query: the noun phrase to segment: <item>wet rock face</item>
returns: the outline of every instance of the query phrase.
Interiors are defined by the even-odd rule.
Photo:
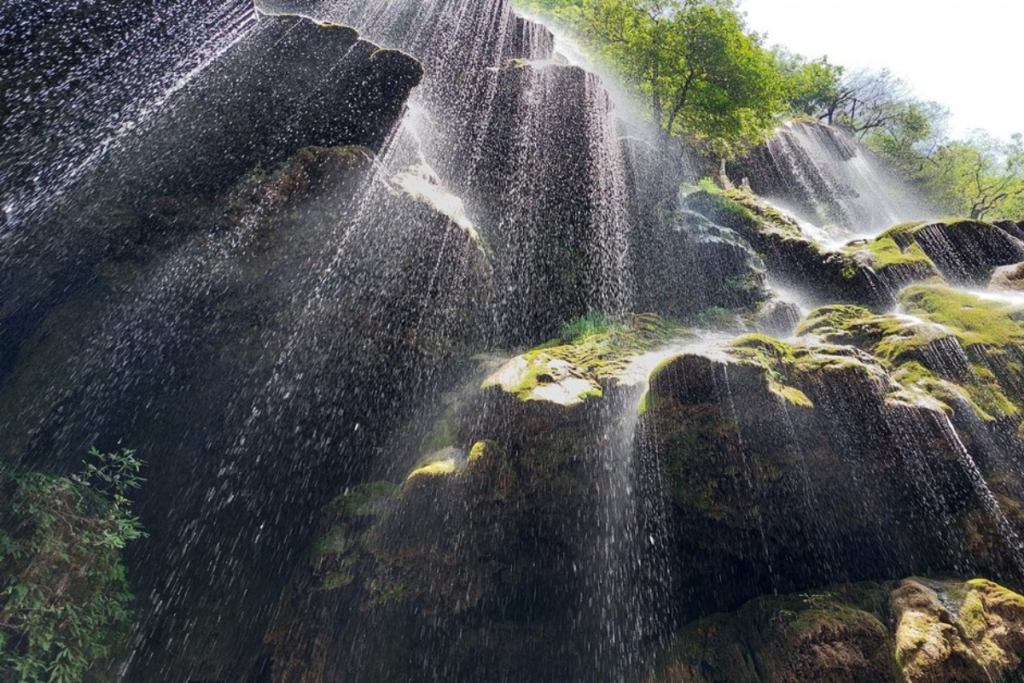
[[[933,213],[913,197],[913,191],[885,171],[869,151],[840,130],[812,122],[791,122],[777,128],[774,136],[744,157],[733,162],[729,170],[731,179],[746,179],[756,194],[784,204],[805,220],[822,227],[837,227],[841,231],[878,231],[902,221],[920,218]]]
[[[895,241],[903,252],[915,245],[929,257],[947,282],[960,285],[985,285],[997,267],[1012,265],[1024,260],[1024,241],[1021,235],[994,224],[968,220],[958,220],[935,223],[924,223],[916,225],[898,226],[884,233]]]
[[[951,571],[964,562],[997,571],[1008,549],[997,534],[981,544],[975,541],[974,527],[961,517],[972,510],[993,513],[965,454],[936,458],[935,453],[955,454],[960,447],[937,402],[908,393],[876,358],[850,347],[787,344],[754,336],[713,352],[683,355],[667,361],[652,376],[641,423],[651,458],[663,468],[672,505],[671,524],[683,589],[679,603],[697,612],[726,609],[747,598],[773,590],[797,590],[838,580],[851,580],[928,570],[943,562]],[[944,557],[933,552],[938,545],[953,550]],[[934,513],[921,509],[926,500]]]
[[[0,39],[5,55],[5,67],[0,74],[0,90],[5,93],[0,109],[5,131],[0,147],[0,194],[5,202],[46,188],[81,154],[89,154],[124,123],[125,114],[131,117],[140,113],[133,105],[140,92],[156,97],[170,84],[168,75],[180,75],[197,65],[213,46],[233,36],[235,29],[251,20],[253,9],[251,0],[197,0],[185,3],[166,3],[155,0],[98,0],[86,3],[6,4],[0,11]]]
[[[675,211],[672,223],[651,229],[637,267],[641,284],[637,305],[643,310],[653,311],[669,319],[689,319],[711,308],[735,310],[752,310],[770,297],[766,289],[764,263],[733,231],[701,214],[683,209]]]
[[[608,162],[594,154],[605,145],[611,105],[597,77],[575,66],[521,63],[501,69],[479,169],[472,192],[481,198],[482,223],[490,227],[489,240],[501,258],[497,266],[503,291],[508,291],[503,313],[512,329],[505,331],[515,343],[532,342],[555,333],[559,322],[585,314],[606,285],[599,278],[613,275],[602,261],[603,251],[625,226],[611,224],[613,198],[604,193]],[[533,198],[529,204],[522,202],[525,195]]]
[[[163,219],[174,204],[201,203],[211,207],[249,172],[268,171],[306,147],[360,146],[376,151],[396,125],[411,90],[422,78],[422,69],[413,58],[395,51],[379,51],[348,28],[322,26],[301,17],[264,17],[228,53],[160,107],[156,115],[118,140],[105,159],[40,213],[25,218],[15,227],[20,238],[4,249],[5,266],[0,277],[0,321],[6,321],[0,334],[0,370],[9,365],[10,355],[42,321],[36,315],[87,284],[96,285],[95,271],[112,262],[149,260],[203,227],[203,222]]]
[[[224,187],[252,168],[269,165],[290,157],[299,147],[361,145],[377,152],[404,110],[409,92],[422,80],[422,66],[410,56],[363,41],[353,28],[318,24],[302,17],[260,15],[257,26],[239,45],[200,76],[199,80],[148,127],[150,131],[133,160],[146,170],[143,179],[165,193],[184,187],[198,193]],[[188,141],[189,153],[181,154],[184,141]]]
[[[354,678],[376,676],[386,680],[486,680],[497,671],[527,680],[589,676],[603,678],[606,671],[578,634],[600,632],[615,615],[597,611],[577,599],[595,578],[589,565],[601,560],[593,547],[601,504],[601,453],[609,433],[605,420],[625,420],[610,404],[638,389],[619,385],[631,356],[659,343],[667,333],[666,325],[651,317],[639,317],[630,329],[589,334],[572,342],[533,351],[500,365],[469,386],[442,429],[430,431],[429,446],[407,445],[430,453],[412,464],[404,482],[357,518],[348,513],[362,488],[325,507],[313,559],[297,570],[279,621],[266,636],[278,681],[320,680],[317,672],[330,671]],[[632,414],[636,403],[625,402],[625,416]],[[655,605],[644,609],[649,617],[661,609]]]
[[[852,243],[841,249],[829,248],[813,240],[793,218],[768,205],[749,193],[734,190],[723,194],[696,192],[685,198],[685,206],[736,232],[764,261],[773,279],[812,303],[859,303],[870,306],[884,307],[892,305],[896,293],[903,287],[916,281],[939,277],[939,271],[919,247],[900,248],[889,235]]]
[[[452,346],[445,334],[416,336],[413,331],[428,314],[456,336],[468,333],[471,304],[447,296],[446,283],[462,277],[461,294],[486,295],[489,267],[477,235],[435,205],[386,178],[376,190],[390,202],[376,213],[374,228],[353,228],[356,198],[365,197],[376,150],[395,127],[423,70],[409,55],[375,48],[351,30],[293,17],[263,17],[258,27],[187,87],[43,215],[18,227],[26,237],[5,250],[0,286],[0,402],[4,455],[47,468],[77,467],[80,443],[113,433],[146,451],[149,475],[165,483],[142,494],[137,508],[154,540],[132,562],[140,593],[176,604],[143,631],[139,678],[235,677],[265,627],[255,615],[288,575],[287,559],[304,547],[310,519],[352,471],[323,464],[339,451],[315,444],[298,425],[334,425],[316,432],[327,441],[343,439],[358,451],[389,427],[378,415],[402,413],[413,398],[403,390],[407,366],[434,367]],[[288,437],[264,422],[256,447],[231,448],[247,425],[239,406],[259,404],[297,426]],[[287,347],[293,364],[322,378],[307,391],[287,391],[289,401],[265,395]],[[251,495],[205,497],[197,491],[225,475],[224,466],[239,476],[232,486]],[[189,648],[166,648],[166,634],[193,631],[193,623],[204,623]],[[235,613],[237,626],[222,640],[210,613]],[[353,387],[364,377],[375,377],[370,398],[324,387]],[[332,324],[329,339],[311,333],[302,313]],[[264,509],[291,509],[288,520],[256,520]],[[247,565],[245,581],[216,580],[237,573],[214,567]],[[395,257],[388,270],[376,258],[386,248]],[[245,538],[225,553],[218,538]],[[346,235],[349,248],[341,258],[337,248]],[[94,419],[62,418],[90,412]]]

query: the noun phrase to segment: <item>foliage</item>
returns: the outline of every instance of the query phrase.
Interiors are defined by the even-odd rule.
[[[917,177],[943,209],[955,215],[967,216],[973,219],[1000,218],[1021,220],[1024,216],[1024,139],[1019,133],[1007,144],[980,132],[965,141],[956,141],[942,146],[931,155],[923,159]]]
[[[584,315],[562,323],[559,329],[558,340],[563,343],[569,344],[582,342],[585,338],[623,328],[623,326],[610,316],[602,311],[594,310]]]
[[[915,99],[906,84],[886,70],[845,73],[842,68],[829,65],[826,59],[810,62],[779,49],[776,56],[790,85],[789,99],[794,113],[811,116],[849,130],[883,158],[890,166],[918,188],[939,210],[976,219],[1020,219],[1024,214],[1024,143],[1019,135],[1003,143],[979,131],[965,140],[950,141],[946,137],[945,130],[948,111],[936,103]]]
[[[21,681],[79,681],[91,667],[110,655],[119,635],[129,621],[132,598],[120,552],[128,542],[144,536],[138,518],[132,513],[127,495],[143,481],[138,474],[142,464],[129,449],[105,455],[92,449],[92,461],[78,477],[66,478],[12,468],[0,475],[0,491],[8,503],[0,512],[0,678],[9,673]]]
[[[818,117],[840,99],[841,87],[841,79],[844,72],[843,66],[829,64],[827,57],[809,61],[802,56],[791,53],[783,47],[775,47],[774,52],[775,59],[785,80],[786,93],[791,113],[800,116]]]
[[[730,156],[761,140],[785,109],[785,84],[772,54],[762,47],[758,36],[748,31],[732,0],[535,0],[526,6],[551,12],[576,31],[633,87],[649,102],[653,117],[666,135],[685,135],[720,157]]]

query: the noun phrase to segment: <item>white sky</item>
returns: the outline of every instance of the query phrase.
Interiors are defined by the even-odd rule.
[[[792,51],[813,58],[828,55],[830,62],[853,69],[886,67],[910,85],[918,98],[937,101],[951,110],[950,133],[958,137],[977,127],[1004,138],[1024,129],[1024,0],[741,0],[740,9],[746,12],[749,27],[767,35],[767,45],[783,44]]]

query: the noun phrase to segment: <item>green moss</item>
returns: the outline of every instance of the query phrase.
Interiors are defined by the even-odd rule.
[[[318,541],[314,551],[316,555],[323,555],[342,554],[351,547],[351,542],[349,534],[350,530],[348,524],[342,523],[334,524]]]
[[[559,341],[535,349],[513,359],[484,381],[482,389],[498,387],[524,401],[543,401],[569,406],[580,404],[589,399],[603,397],[603,382],[621,378],[633,358],[655,347],[680,332],[655,315],[634,315],[621,323],[588,334],[583,331],[594,322],[575,324],[571,332],[578,335],[573,343],[565,344]]]
[[[988,622],[983,601],[979,592],[975,591],[969,591],[960,608],[958,618],[965,635],[969,639],[973,640],[982,636],[988,627]]]
[[[915,611],[907,611],[902,617],[898,626],[895,659],[899,667],[905,672],[910,663],[908,659],[925,647],[934,636],[933,633],[938,625],[938,619],[933,615],[927,612]]]
[[[877,239],[882,240],[882,239],[894,241],[902,247],[910,245],[913,241],[913,237],[919,230],[928,224],[917,221],[899,224],[890,228],[881,234]]]
[[[348,586],[353,582],[355,578],[353,574],[348,572],[330,572],[322,579],[320,586],[325,591],[336,590]]]
[[[770,391],[791,405],[804,408],[814,408],[814,403],[805,393],[790,383],[793,372],[800,364],[803,352],[786,343],[762,334],[751,334],[740,337],[728,346],[732,356],[759,365],[767,370]]]
[[[771,389],[789,403],[796,406],[806,408],[813,408],[814,404],[807,395],[795,387],[785,386],[778,386]]]
[[[867,263],[875,272],[881,272],[888,268],[896,266],[906,266],[916,268],[923,274],[927,272],[938,274],[937,270],[932,262],[916,243],[903,248],[891,236],[882,236],[861,246],[847,247],[844,251],[856,258],[862,256],[867,257]]]
[[[975,295],[938,285],[916,285],[905,290],[900,297],[902,306],[909,312],[930,321],[947,327],[966,345],[980,345],[995,347],[1017,344],[1024,340],[1024,330],[1020,323],[1024,313],[1024,307],[983,299]]]
[[[798,224],[781,212],[759,200],[754,194],[742,189],[734,189],[721,192],[724,197],[745,209],[755,221],[755,229],[766,231],[795,238],[804,238],[803,234]]]
[[[583,343],[590,337],[615,331],[625,331],[624,326],[612,317],[601,311],[590,311],[586,315],[575,318],[562,324],[559,329],[558,341],[567,345]]]
[[[1007,650],[1008,646],[1012,648],[1012,640],[1007,642],[1005,633],[1019,631],[1024,620],[1024,597],[990,581],[975,579],[955,588],[961,600],[957,615],[960,631],[970,645],[972,654],[984,669],[998,671],[1008,665],[1016,665],[1019,661],[1017,654]]]
[[[487,459],[489,455],[500,454],[502,451],[501,447],[494,441],[485,440],[475,443],[471,449],[467,460],[471,463]]]
[[[417,478],[443,476],[456,473],[460,469],[459,464],[454,457],[450,457],[446,455],[450,449],[446,449],[439,452],[441,455],[433,454],[421,460],[407,476],[406,481],[411,481]]]
[[[966,403],[984,420],[996,420],[1020,414],[1024,395],[1008,395],[1007,391],[1017,388],[1018,371],[1011,362],[999,362],[1001,381],[990,367],[993,355],[1003,358],[1006,345],[1017,343],[1023,331],[1015,319],[1018,309],[991,302],[943,286],[916,285],[903,293],[904,307],[915,316],[895,315],[877,315],[863,308],[852,306],[829,306],[813,312],[798,328],[798,334],[813,334],[831,343],[853,345],[873,355],[911,395],[933,399],[948,412],[955,413],[955,406]],[[946,364],[950,346],[962,345],[973,361],[966,373],[959,366]]]
[[[737,231],[741,233],[757,229],[758,225],[754,214],[748,207],[737,201],[726,193],[706,187],[687,196],[684,202],[686,208],[701,214],[717,224]]]
[[[392,497],[398,491],[398,485],[384,480],[360,485],[353,488],[334,499],[327,507],[327,512],[343,520],[352,520],[377,514],[382,503]]]

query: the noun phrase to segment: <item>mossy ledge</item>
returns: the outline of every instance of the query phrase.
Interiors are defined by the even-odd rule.
[[[481,388],[485,390],[499,390],[522,401],[541,401],[568,407],[579,405],[589,400],[602,397],[608,384],[623,380],[631,360],[637,356],[653,349],[673,337],[685,334],[685,330],[674,327],[652,314],[633,315],[621,323],[611,323],[608,329],[586,330],[576,338],[557,339],[510,360],[484,381]]]
[[[902,582],[842,584],[791,595],[757,598],[733,613],[713,615],[685,626],[662,655],[656,671],[647,683],[685,680],[694,683],[758,683],[772,681],[871,681],[875,683],[922,683],[936,681],[969,681],[1018,680],[1024,648],[1024,597],[982,578],[965,582],[912,578]]]
[[[996,421],[1009,417],[1017,421],[1024,408],[1024,391],[1020,389],[1024,371],[1024,354],[1020,351],[1024,336],[1024,307],[956,290],[938,284],[910,286],[899,295],[900,310],[892,314],[878,315],[863,307],[851,306],[829,306],[814,311],[798,327],[798,335],[818,338],[828,343],[852,345],[874,355],[908,393],[937,401],[945,410],[955,415],[962,407],[972,411],[985,421]]]

